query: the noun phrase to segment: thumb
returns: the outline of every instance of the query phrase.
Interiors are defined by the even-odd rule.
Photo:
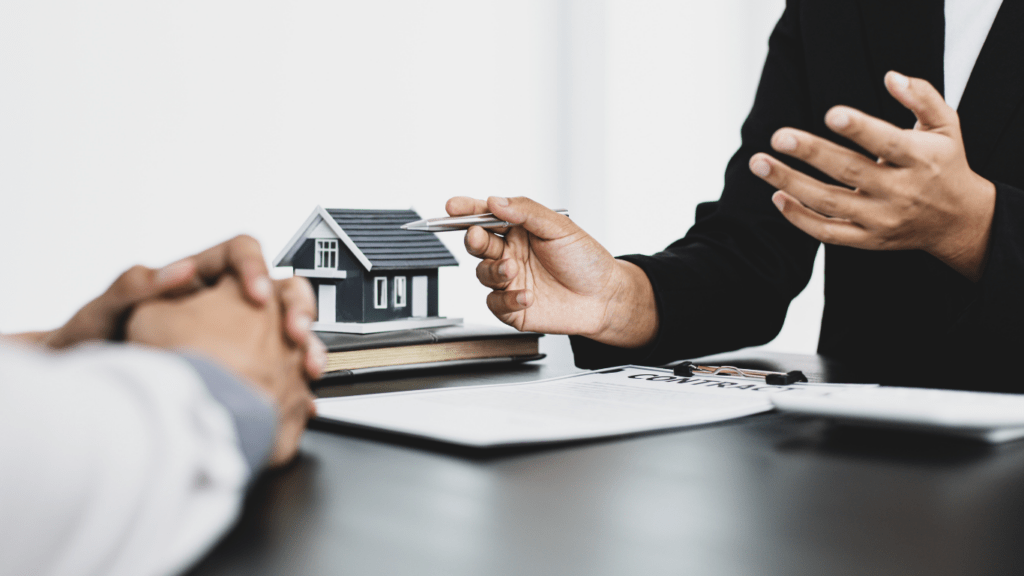
[[[958,133],[959,119],[957,113],[945,101],[941,94],[927,81],[917,78],[910,78],[894,71],[889,71],[885,77],[885,84],[890,94],[904,106],[914,113],[918,120],[918,128],[925,130],[936,130],[941,132],[945,128],[957,128]]]
[[[520,225],[527,231],[543,240],[553,240],[565,237],[580,231],[579,226],[566,216],[558,213],[526,197],[509,198],[497,197],[490,197],[486,203],[492,214],[510,223]]]

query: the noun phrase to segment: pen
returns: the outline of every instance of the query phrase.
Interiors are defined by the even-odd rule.
[[[498,228],[514,226],[516,224],[501,220],[490,213],[473,215],[427,219],[410,222],[401,226],[403,230],[430,232],[437,232],[465,230],[472,226],[480,226],[484,228]],[[556,209],[556,213],[569,217],[568,210]]]

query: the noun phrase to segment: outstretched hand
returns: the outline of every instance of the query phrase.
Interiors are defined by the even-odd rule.
[[[490,213],[517,226],[489,231],[480,227],[469,228],[465,238],[467,252],[481,259],[476,271],[479,282],[493,290],[487,297],[487,306],[500,320],[522,331],[562,334],[580,334],[612,345],[638,347],[653,339],[657,329],[657,319],[652,288],[645,274],[633,264],[613,258],[608,251],[570,219],[527,198],[490,198],[486,201],[463,197],[449,199],[446,209],[450,216]]]
[[[839,105],[829,110],[824,120],[830,129],[856,143],[877,157],[878,161],[801,130],[785,127],[774,134],[771,143],[774,149],[808,163],[850,188],[825,184],[790,167],[765,153],[755,154],[750,161],[751,171],[778,189],[772,199],[784,216],[796,226],[821,242],[872,250],[925,250],[973,281],[982,277],[995,202],[995,187],[968,166],[957,113],[927,81],[890,72],[884,80],[889,93],[918,117],[917,128],[908,131],[849,107]]]

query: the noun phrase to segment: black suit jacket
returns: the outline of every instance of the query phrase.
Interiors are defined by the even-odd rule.
[[[756,151],[770,152],[770,135],[783,126],[797,127],[847,146],[855,147],[827,129],[822,118],[831,106],[845,104],[909,129],[916,118],[886,92],[882,79],[889,69],[925,79],[943,91],[944,3],[937,0],[790,0],[770,39],[768,54],[752,111],[742,128],[742,146],[729,163],[721,199],[698,207],[696,223],[683,238],[656,255],[623,257],[644,269],[654,286],[661,327],[654,344],[641,350],[616,349],[582,338],[572,338],[578,366],[593,367],[629,362],[656,364],[767,343],[779,333],[790,302],[807,284],[819,243],[787,222],[770,201],[774,189],[750,173],[747,162]],[[968,162],[977,173],[996,183],[997,195],[987,266],[979,283],[973,283],[922,251],[869,251],[826,245],[825,302],[818,352],[868,364],[903,383],[910,365],[917,374],[923,366],[938,367],[929,374],[979,374],[976,363],[1017,364],[1016,355],[1024,350],[1024,103],[1024,0],[1004,0],[967,84],[959,109]],[[954,384],[966,388],[1006,388],[1006,380],[997,385],[979,383],[981,375]],[[827,177],[786,156],[783,161],[828,182]],[[1003,372],[999,378],[1014,377],[1011,387],[1024,391],[1024,377]]]

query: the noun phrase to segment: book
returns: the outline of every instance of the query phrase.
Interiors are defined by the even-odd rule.
[[[473,325],[462,325],[364,334],[316,332],[328,349],[325,377],[334,377],[363,374],[372,372],[493,362],[524,362],[540,359],[546,355],[539,353],[539,339],[542,334],[516,331],[508,328]]]

